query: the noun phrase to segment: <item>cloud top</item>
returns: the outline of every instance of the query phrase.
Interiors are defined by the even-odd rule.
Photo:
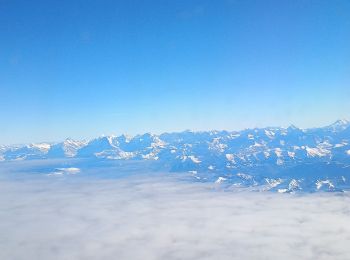
[[[349,223],[350,207],[350,197],[346,195],[321,193],[299,195],[250,192],[223,192],[205,184],[190,184],[168,176],[149,176],[143,173],[142,177],[133,176],[128,178],[103,180],[83,178],[62,178],[55,176],[29,180],[0,180],[0,259],[279,259],[350,259],[350,227]]]

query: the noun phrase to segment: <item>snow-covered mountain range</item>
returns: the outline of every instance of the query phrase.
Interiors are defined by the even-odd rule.
[[[19,146],[0,146],[0,161],[63,158],[84,158],[96,160],[131,160],[152,161],[165,169],[175,172],[188,172],[197,180],[210,180],[220,184],[234,185],[238,187],[264,187],[282,192],[288,192],[302,189],[315,190],[343,190],[350,187],[350,122],[346,120],[339,120],[328,126],[319,128],[303,129],[293,126],[287,128],[277,127],[258,128],[239,131],[209,131],[199,132],[187,131],[175,133],[165,133],[158,135],[148,133],[131,137],[125,135],[117,136],[103,136],[87,141],[77,141],[68,139],[60,143],[44,143]]]

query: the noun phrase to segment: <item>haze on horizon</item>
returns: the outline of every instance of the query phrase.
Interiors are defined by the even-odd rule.
[[[1,133],[0,144],[21,143],[62,140],[68,137],[79,139],[95,137],[104,134],[134,134],[148,132],[158,133],[190,130],[208,130],[215,129],[236,130],[255,127],[296,125],[303,128],[329,125],[337,119],[349,119],[350,109],[349,99],[350,95],[350,2],[345,0],[333,1],[276,1],[159,1],[69,1],[49,2],[41,0],[29,2],[14,0],[0,3],[0,129]]]

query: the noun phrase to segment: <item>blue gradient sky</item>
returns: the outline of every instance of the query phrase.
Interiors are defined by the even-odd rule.
[[[103,134],[109,134],[175,131],[187,129],[199,130],[216,129],[238,130],[247,127],[296,124],[301,127],[326,125],[339,118],[350,118],[350,1],[330,0],[222,1],[90,1],[29,1],[1,0],[0,5],[0,143],[13,143],[60,140],[67,137],[78,138],[87,138]]]

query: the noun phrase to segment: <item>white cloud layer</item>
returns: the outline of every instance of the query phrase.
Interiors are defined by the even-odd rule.
[[[350,196],[333,194],[293,195],[269,193],[240,193],[216,191],[203,184],[190,184],[166,177],[150,177],[101,180],[84,178],[66,179],[48,175],[46,180],[0,180],[0,259],[33,259],[37,260],[64,259],[254,259],[350,259]]]

